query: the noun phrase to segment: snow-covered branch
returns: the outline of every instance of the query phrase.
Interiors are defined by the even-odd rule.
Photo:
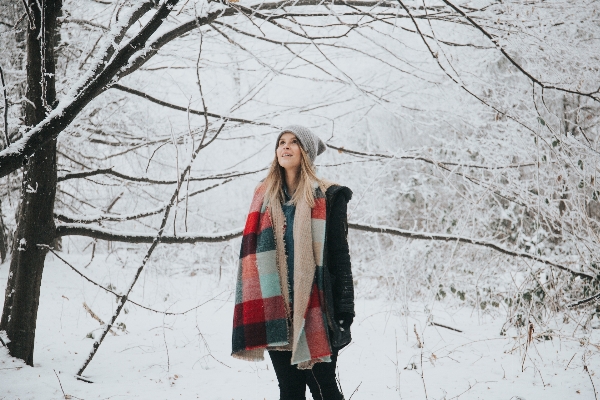
[[[152,234],[146,234],[135,232],[120,232],[100,227],[94,227],[84,224],[58,224],[56,231],[57,237],[70,236],[84,236],[102,240],[130,243],[152,243],[155,239],[156,235]],[[238,237],[242,235],[242,229],[237,229],[229,232],[218,234],[187,233],[175,236],[171,235],[162,235],[160,242],[167,244],[189,244],[205,242],[210,243],[227,241]]]
[[[372,225],[349,223],[348,228],[369,232],[388,234],[405,237],[410,239],[425,240],[431,240],[451,242],[460,242],[490,248],[499,252],[515,257],[524,258],[539,262],[561,270],[586,280],[592,280],[595,278],[588,274],[570,269],[570,268],[547,259],[527,253],[514,251],[510,250],[491,242],[477,239],[452,235],[421,232],[415,232],[396,228]]]
[[[62,99],[54,110],[38,125],[25,134],[20,140],[12,144],[0,153],[0,177],[4,177],[22,166],[26,161],[27,157],[31,155],[40,147],[50,140],[57,137],[75,118],[88,103],[107,88],[113,79],[134,54],[143,48],[150,37],[162,24],[178,0],[167,0],[160,7],[145,26],[126,45],[122,46],[110,62],[101,72],[91,71],[93,75],[92,79],[85,75],[80,82],[86,83],[80,90]],[[75,86],[80,88],[80,83]]]
[[[577,277],[587,280],[594,280],[593,276],[586,273],[577,271],[548,259],[531,254],[507,249],[495,243],[483,240],[453,235],[422,232],[417,232],[395,228],[376,225],[349,223],[348,228],[366,232],[389,234],[416,240],[428,240],[464,243],[489,248],[507,255],[532,260],[569,273]],[[119,232],[99,227],[92,227],[82,224],[62,224],[57,226],[57,236],[86,236],[102,240],[117,241],[131,243],[152,243],[155,237],[154,235],[141,234],[136,232]],[[237,229],[220,234],[189,234],[162,236],[161,243],[177,243],[222,242],[242,236],[243,229]]]
[[[521,64],[517,62],[513,56],[509,55],[507,51],[499,44],[497,38],[488,32],[482,25],[477,23],[473,18],[469,16],[460,8],[447,0],[441,0],[464,18],[474,27],[490,40],[506,59],[533,83],[538,85],[543,89],[553,89],[562,92],[587,97],[597,102],[600,102],[600,88],[592,92],[583,92],[576,90],[565,88],[550,84],[544,83],[541,79],[537,78],[524,68]]]
[[[86,178],[99,175],[109,175],[127,181],[141,183],[165,185],[177,184],[177,180],[161,180],[142,177],[137,177],[121,173],[112,169],[114,168],[103,168],[90,171],[77,172],[73,173],[69,173],[62,176],[58,177],[57,181],[60,182],[68,180]],[[188,181],[193,182],[211,180],[227,179],[249,175],[264,171],[267,169],[265,167],[257,170],[225,173],[205,176],[201,177],[190,177]]]
[[[327,147],[334,149],[341,153],[345,153],[353,155],[381,158],[410,160],[427,162],[426,163],[439,166],[449,167],[453,166],[467,168],[493,170],[499,170],[511,168],[518,168],[536,166],[535,162],[511,164],[503,166],[490,166],[473,164],[442,161],[439,161],[420,156],[398,156],[380,153],[372,153],[362,152],[351,149],[347,149],[343,147],[331,145],[328,142]]]

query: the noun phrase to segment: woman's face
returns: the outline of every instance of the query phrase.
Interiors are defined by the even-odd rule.
[[[280,137],[277,148],[276,153],[279,164],[282,168],[296,170],[300,168],[301,162],[301,150],[299,141],[294,134],[287,132]]]

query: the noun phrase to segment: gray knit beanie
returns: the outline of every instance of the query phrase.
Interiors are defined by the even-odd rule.
[[[289,125],[282,130],[279,134],[276,141],[276,148],[277,148],[279,140],[284,133],[288,132],[293,133],[300,142],[303,148],[307,153],[312,163],[314,163],[316,157],[326,150],[326,146],[324,142],[308,128],[300,125]]]

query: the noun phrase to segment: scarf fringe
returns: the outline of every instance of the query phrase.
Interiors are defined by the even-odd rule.
[[[258,348],[260,349],[249,350],[245,350],[239,351],[231,354],[235,358],[247,361],[255,362],[264,361],[264,352],[265,348]]]

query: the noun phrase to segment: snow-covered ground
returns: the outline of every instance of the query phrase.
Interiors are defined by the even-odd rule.
[[[233,304],[233,267],[212,271],[199,263],[181,267],[160,268],[150,265],[133,291],[132,299],[155,309],[179,312],[210,301],[185,315],[165,316],[130,305],[118,320],[126,325],[108,337],[84,374],[94,383],[79,382],[74,376],[91,349],[93,341],[88,336],[98,334],[100,325],[83,307],[84,302],[104,321],[109,319],[116,304],[113,298],[83,279],[50,254],[44,273],[40,303],[33,368],[9,356],[5,348],[0,348],[0,399],[211,399],[278,399],[277,381],[269,362],[250,363],[230,358],[230,339]],[[472,308],[445,307],[444,303],[408,305],[410,312],[401,312],[405,306],[376,299],[357,298],[357,316],[353,329],[354,340],[342,353],[339,360],[339,377],[346,398],[359,399],[594,399],[593,383],[600,389],[599,332],[593,329],[586,338],[578,332],[574,337],[575,324],[562,325],[548,341],[538,336],[525,352],[526,337],[500,336],[503,319],[479,316]],[[84,269],[90,258],[62,253],[63,257],[93,279],[122,291],[130,280],[137,255],[117,250],[113,255],[97,254],[92,264]],[[5,287],[9,263],[0,265],[0,287]],[[460,329],[461,333],[430,324],[431,321]]]

